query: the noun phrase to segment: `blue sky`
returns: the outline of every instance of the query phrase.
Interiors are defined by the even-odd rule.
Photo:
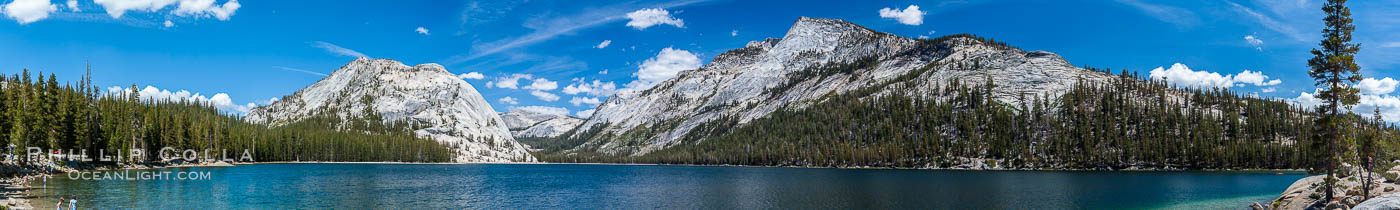
[[[558,107],[582,116],[616,90],[643,88],[683,70],[708,63],[712,57],[753,40],[782,36],[799,16],[843,19],[880,31],[911,37],[972,33],[1026,49],[1057,52],[1074,64],[1121,69],[1160,76],[1182,85],[1230,87],[1234,90],[1309,104],[1313,88],[1306,74],[1307,51],[1317,44],[1322,17],[1319,0],[1146,1],[1135,0],[1095,1],[980,0],[950,1],[606,1],[257,1],[199,0],[2,0],[0,27],[0,72],[15,73],[24,68],[55,74],[67,82],[79,78],[86,62],[91,62],[96,84],[102,87],[138,85],[171,92],[170,97],[203,97],[234,113],[308,86],[359,55],[399,60],[407,64],[440,63],[475,86],[498,112],[525,106]],[[1356,40],[1364,45],[1359,58],[1365,77],[1376,78],[1361,85],[1369,97],[1358,110],[1380,107],[1400,118],[1400,99],[1392,96],[1400,60],[1400,1],[1355,1],[1350,4],[1357,25]]]

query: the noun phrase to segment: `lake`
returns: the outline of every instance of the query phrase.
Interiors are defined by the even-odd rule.
[[[322,208],[352,209],[369,208],[459,209],[464,208],[508,209],[573,208],[604,209],[755,209],[772,208],[827,209],[911,208],[922,209],[1127,209],[1161,208],[1188,209],[1243,209],[1251,202],[1267,203],[1303,174],[1276,175],[1272,172],[1100,172],[899,170],[627,165],[551,164],[254,164],[231,167],[180,168],[146,170],[114,171],[133,174],[140,172],[182,172],[207,175],[205,180],[69,180],[65,174],[59,174],[45,182],[37,180],[30,183],[35,187],[49,186],[31,192],[39,197],[33,205],[41,209],[53,207],[57,196],[78,195],[81,207],[123,208],[200,209],[255,208],[259,209]]]

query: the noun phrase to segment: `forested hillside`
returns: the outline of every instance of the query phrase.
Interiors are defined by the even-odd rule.
[[[228,150],[228,157],[236,159],[246,149],[252,152],[256,161],[387,161],[436,162],[451,161],[452,152],[438,142],[414,137],[408,125],[385,125],[373,116],[349,121],[322,117],[282,126],[272,127],[244,122],[237,116],[221,112],[210,105],[190,100],[142,100],[138,92],[102,93],[90,83],[91,78],[84,78],[76,84],[59,84],[59,80],[51,73],[46,79],[41,73],[35,79],[26,68],[22,73],[0,78],[0,138],[19,147],[17,153],[28,147],[84,152],[95,160],[100,150],[107,155],[115,155],[115,151],[129,151],[134,148],[146,151],[144,159],[150,161],[159,160],[158,153],[162,147],[171,147],[178,150],[192,149],[200,152],[202,157],[206,149],[211,152],[210,157],[220,157],[223,150]],[[356,131],[343,131],[352,128]]]
[[[684,164],[726,164],[836,167],[867,166],[922,168],[983,167],[1017,169],[1123,169],[1127,168],[1224,169],[1262,168],[1281,169],[1311,168],[1319,158],[1313,128],[1314,111],[1276,99],[1260,99],[1221,89],[1201,90],[1181,89],[1126,73],[1109,83],[1093,84],[1081,82],[1061,97],[1022,95],[1018,105],[995,100],[992,90],[996,83],[962,84],[956,80],[937,89],[929,96],[900,91],[913,89],[908,80],[933,69],[926,67],[885,83],[822,98],[819,103],[803,108],[784,108],[765,117],[742,124],[732,117],[702,125],[687,134],[679,145],[640,156],[624,156],[566,150],[572,146],[547,146],[539,157],[552,162],[638,162]],[[1347,157],[1358,158],[1354,150],[1362,145],[1378,145],[1380,149],[1370,152],[1378,159],[1393,159],[1400,145],[1378,139],[1396,134],[1397,130],[1384,123],[1351,116]],[[579,144],[580,139],[558,138],[552,144]],[[586,136],[598,135],[596,129],[576,128]]]

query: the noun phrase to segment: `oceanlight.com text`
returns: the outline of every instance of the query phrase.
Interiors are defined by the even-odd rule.
[[[125,180],[134,181],[157,180],[208,180],[212,178],[212,173],[208,171],[183,171],[179,172],[165,171],[141,171],[124,170],[120,171],[102,171],[80,172],[73,172],[67,173],[68,178],[74,180]]]

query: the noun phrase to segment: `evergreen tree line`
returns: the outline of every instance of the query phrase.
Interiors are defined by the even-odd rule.
[[[134,84],[128,93],[104,93],[90,83],[90,76],[85,76],[76,84],[60,84],[52,73],[46,80],[41,72],[35,81],[26,68],[19,74],[0,77],[0,134],[0,138],[18,147],[13,152],[21,158],[26,156],[26,148],[37,147],[48,153],[56,149],[67,155],[84,155],[97,161],[101,155],[112,157],[122,155],[121,163],[136,163],[161,160],[161,149],[167,147],[178,150],[182,156],[185,150],[196,150],[200,158],[233,159],[237,161],[246,149],[256,161],[380,161],[435,162],[450,161],[454,154],[446,146],[431,140],[416,138],[408,125],[400,123],[386,125],[371,117],[352,119],[347,122],[332,116],[316,116],[287,125],[274,127],[244,122],[239,116],[223,113],[208,103],[191,100],[142,99]],[[142,149],[142,158],[129,158],[131,149]]]
[[[1325,151],[1315,147],[1314,121],[1318,116],[1314,110],[1275,99],[1260,99],[1221,89],[1185,89],[1124,72],[1111,82],[1099,84],[1079,82],[1061,97],[1019,95],[1018,105],[999,102],[993,94],[994,83],[964,84],[955,80],[929,93],[893,91],[889,94],[874,94],[882,89],[914,90],[908,80],[929,70],[925,68],[886,83],[832,96],[804,108],[785,108],[744,124],[731,117],[706,123],[690,131],[677,146],[639,156],[617,156],[588,153],[561,154],[556,146],[536,156],[550,162],[642,162],[676,164],[719,164],[840,167],[847,166],[918,167],[950,167],[979,160],[1005,168],[1034,169],[1048,168],[1071,169],[1175,168],[1180,169],[1234,169],[1257,168],[1278,169],[1321,168],[1317,156]],[[1353,163],[1364,153],[1381,160],[1396,159],[1396,142],[1379,140],[1399,132],[1384,122],[1351,115],[1348,133]]]

